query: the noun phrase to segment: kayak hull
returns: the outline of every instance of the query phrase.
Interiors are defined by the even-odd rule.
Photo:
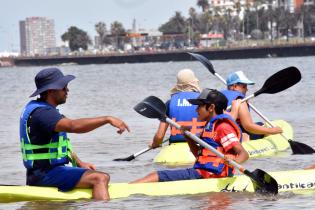
[[[249,154],[250,158],[264,157],[268,156],[272,156],[279,152],[287,150],[290,146],[287,140],[282,137],[283,136],[279,135],[273,135],[267,136],[262,139],[259,139],[246,142],[242,144],[245,149]],[[192,164],[195,160],[195,158],[191,152],[187,143],[175,143],[165,146],[163,146],[158,154],[154,159],[155,163],[167,165],[185,165]],[[283,134],[289,139],[293,139],[293,129],[290,124],[285,121],[281,120],[276,120],[272,122],[272,123],[282,128],[284,132]]]
[[[134,184],[122,183],[116,183],[110,184],[109,189],[111,199],[124,198],[133,195],[162,196],[187,195],[192,194],[197,194],[213,192],[254,192],[252,181],[245,174],[233,177],[225,178],[203,179],[167,182],[147,183]],[[0,186],[0,202],[14,202],[23,201],[46,200],[63,200],[86,199],[92,199],[92,193],[91,189],[75,189],[69,192],[61,192],[56,189],[58,188],[48,187],[20,186]],[[310,192],[315,192],[315,170],[296,170],[294,171],[288,171],[270,172],[270,175],[276,179],[278,183],[279,193],[286,192],[295,192],[299,193]]]

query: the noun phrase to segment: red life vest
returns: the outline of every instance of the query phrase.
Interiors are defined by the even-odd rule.
[[[194,168],[200,173],[202,177],[207,178],[215,178],[231,176],[235,175],[235,171],[234,167],[226,165],[223,159],[217,156],[216,154],[205,148],[201,148],[200,155],[195,163]],[[223,122],[227,122],[234,127],[235,131],[236,131],[237,137],[241,141],[242,135],[241,131],[239,127],[235,121],[230,115],[225,114],[221,114],[211,119],[211,120],[207,125],[204,130],[202,134],[202,139],[208,144],[215,148],[216,150],[225,155],[228,155],[235,158],[235,154],[226,152],[220,142],[215,141],[216,137],[215,126],[219,123]]]

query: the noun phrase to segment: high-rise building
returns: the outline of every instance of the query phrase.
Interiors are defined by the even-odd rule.
[[[48,19],[44,17],[29,17],[19,23],[20,31],[20,42],[21,54],[27,56],[42,55],[46,55],[49,51],[49,49],[57,47],[56,46],[55,29],[54,24],[54,20]]]

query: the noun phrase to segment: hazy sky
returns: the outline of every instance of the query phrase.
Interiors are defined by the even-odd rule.
[[[76,26],[88,32],[91,38],[96,34],[94,27],[95,23],[102,21],[106,23],[108,28],[113,21],[117,20],[123,23],[124,27],[128,29],[132,28],[132,21],[134,17],[137,22],[137,27],[150,29],[157,28],[175,14],[175,11],[180,11],[183,15],[187,17],[189,8],[194,6],[198,11],[202,10],[196,6],[197,0],[52,0],[5,0],[1,0],[0,25],[0,52],[15,50],[19,50],[19,21],[23,20],[27,17],[35,16],[46,17],[54,20],[57,40],[57,44],[61,42],[60,35],[67,31],[69,26]]]

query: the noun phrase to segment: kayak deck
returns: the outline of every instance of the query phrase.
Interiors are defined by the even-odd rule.
[[[290,146],[287,140],[283,138],[280,134],[275,135],[270,135],[265,137],[261,139],[253,140],[246,142],[242,144],[245,149],[249,154],[250,158],[262,157],[275,155],[278,151],[279,152],[287,150]],[[195,158],[191,152],[187,143],[174,143],[163,147],[162,146],[161,150],[154,160],[155,163],[163,164],[168,165],[183,165],[192,164],[195,160]],[[283,134],[289,139],[293,139],[293,129],[290,124],[283,120],[276,120],[271,122],[284,130]]]
[[[110,184],[109,190],[111,199],[124,198],[133,195],[162,196],[182,195],[195,194],[214,192],[254,192],[252,181],[246,175],[240,175],[235,177],[225,178],[190,180],[168,182],[146,183],[135,184],[121,183],[116,183]],[[91,189],[75,189],[69,192],[61,192],[56,189],[58,188],[48,187],[18,186],[0,186],[0,202],[14,202],[21,201],[44,200],[63,200],[86,199],[92,199],[92,193]],[[269,174],[276,179],[278,183],[279,193],[284,192],[315,192],[315,170],[296,170],[294,171],[284,171],[272,172]]]

